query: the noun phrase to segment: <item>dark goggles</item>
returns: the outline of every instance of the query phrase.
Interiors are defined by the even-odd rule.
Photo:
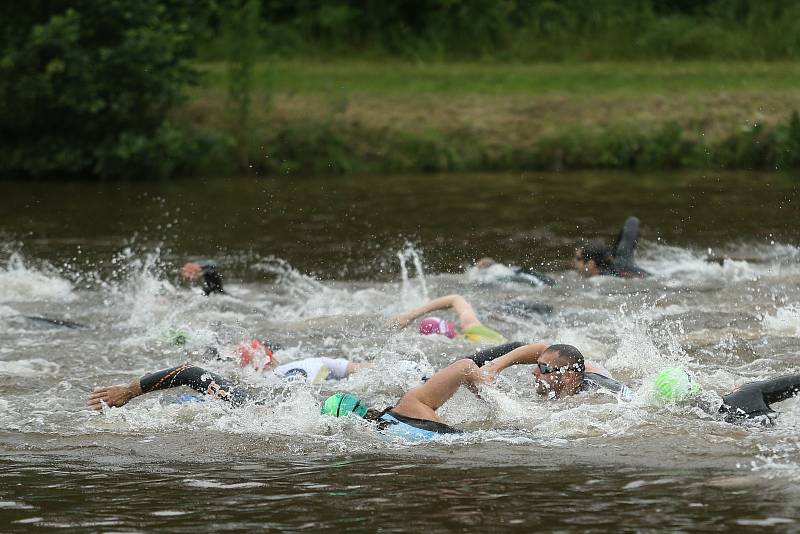
[[[574,364],[571,366],[563,366],[559,367],[550,365],[545,363],[537,363],[537,365],[541,374],[562,373],[572,371],[577,372],[581,372],[584,370],[578,364]]]

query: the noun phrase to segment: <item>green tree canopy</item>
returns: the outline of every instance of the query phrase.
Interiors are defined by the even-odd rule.
[[[4,2],[0,10],[0,173],[33,176],[69,175],[110,177],[132,175],[166,175],[175,170],[189,147],[182,133],[166,123],[166,113],[182,100],[183,88],[194,80],[195,74],[188,63],[198,32],[206,28],[205,19],[214,7],[208,2],[185,0],[102,0],[44,1],[31,0],[24,2]]]

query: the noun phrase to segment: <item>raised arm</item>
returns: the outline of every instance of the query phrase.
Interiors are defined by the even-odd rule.
[[[397,315],[388,320],[386,325],[392,328],[403,328],[419,317],[426,314],[434,311],[452,308],[458,314],[460,323],[462,329],[480,325],[481,323],[472,307],[463,296],[456,294],[452,294],[435,299],[423,305]]]
[[[638,240],[640,222],[638,218],[631,216],[625,222],[618,236],[613,248],[613,253],[615,260],[619,261],[633,263],[634,255]]]
[[[500,373],[503,370],[513,365],[522,364],[537,364],[539,358],[546,350],[550,345],[545,343],[535,343],[522,346],[511,351],[506,354],[486,363],[484,367],[485,371],[490,377]]]

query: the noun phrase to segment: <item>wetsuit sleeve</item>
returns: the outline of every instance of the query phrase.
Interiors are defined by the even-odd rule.
[[[614,258],[615,262],[621,265],[633,263],[635,251],[637,245],[639,233],[639,228],[640,222],[638,218],[632,216],[626,220],[618,236],[613,248],[614,252]]]
[[[231,402],[233,404],[241,404],[246,400],[246,394],[225,378],[199,367],[185,364],[179,366],[149,374],[140,378],[140,385],[143,393],[183,386],[189,387],[201,393]]]
[[[523,342],[514,341],[492,347],[483,350],[477,351],[471,356],[469,358],[476,363],[478,367],[482,367],[486,363],[502,356],[520,347],[524,346]]]
[[[218,272],[216,264],[212,262],[201,263],[201,270],[203,278],[203,292],[206,296],[212,293],[219,293],[224,294],[225,292],[223,288],[221,274]]]
[[[768,404],[780,402],[800,393],[800,375],[786,375],[763,381],[748,383],[743,385],[731,393],[723,397],[723,404],[720,408],[720,412],[725,413],[727,420],[746,417],[755,417],[775,413]]]
[[[540,286],[544,285],[549,287],[553,287],[557,285],[556,280],[538,271],[528,268],[515,268],[515,275],[522,275],[530,277],[538,282],[531,284],[535,286]],[[531,281],[525,280],[529,283]]]
[[[794,375],[785,375],[764,382],[762,387],[765,403],[770,404],[780,402],[788,399],[800,393],[800,374]]]

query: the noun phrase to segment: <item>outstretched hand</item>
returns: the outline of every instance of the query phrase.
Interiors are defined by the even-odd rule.
[[[401,329],[409,324],[410,320],[407,313],[403,313],[393,316],[386,320],[384,324],[386,328],[393,329]]]
[[[111,386],[95,388],[93,392],[89,395],[87,402],[88,407],[95,410],[101,410],[104,404],[110,407],[114,407],[123,406],[135,396],[128,385],[115,385]]]

